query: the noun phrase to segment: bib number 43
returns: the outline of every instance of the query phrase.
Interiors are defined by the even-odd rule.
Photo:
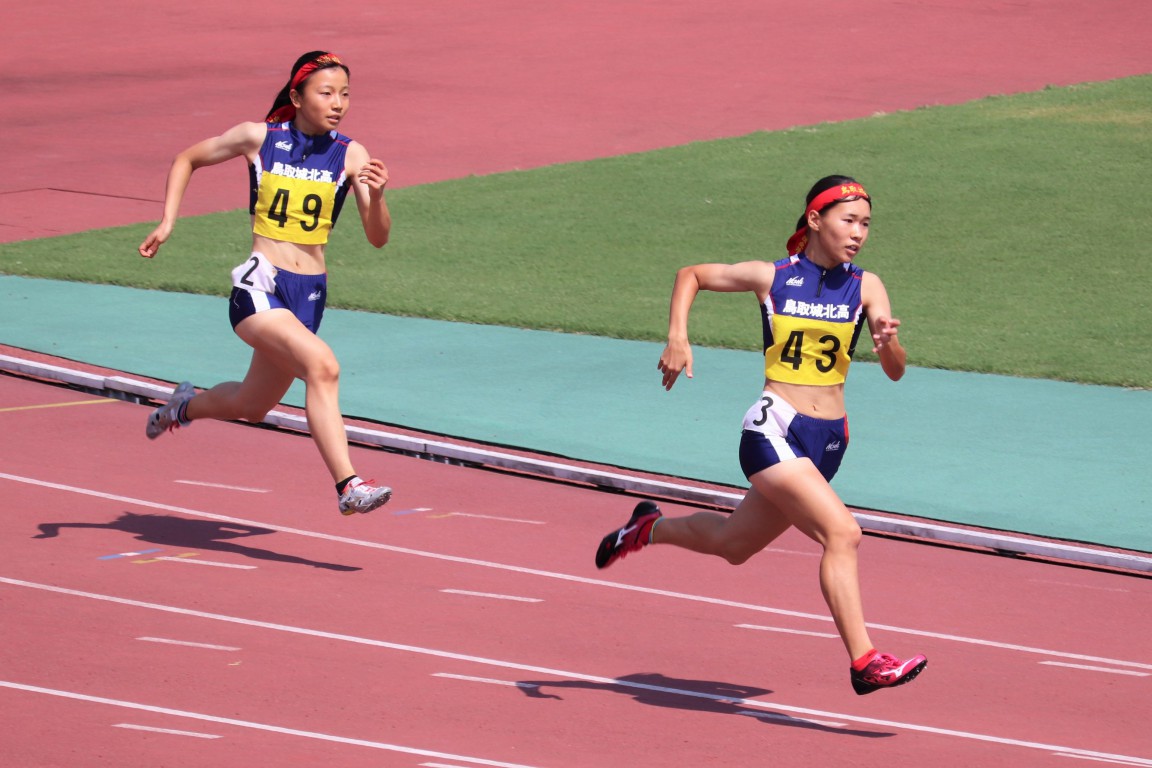
[[[817,356],[813,361],[817,369],[822,373],[826,373],[836,367],[837,355],[841,347],[841,342],[836,336],[829,334],[821,337],[814,342],[824,347],[816,351]],[[781,361],[792,366],[793,370],[799,370],[804,358],[806,339],[805,333],[800,330],[794,330],[789,336],[785,343],[780,355]]]

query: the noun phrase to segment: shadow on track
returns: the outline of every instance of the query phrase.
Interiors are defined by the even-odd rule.
[[[659,673],[637,673],[620,677],[611,683],[575,680],[557,681],[519,681],[516,686],[526,695],[533,698],[564,700],[561,695],[545,693],[542,689],[577,689],[606,691],[630,696],[641,704],[703,712],[750,717],[768,723],[865,738],[887,738],[895,733],[857,730],[796,717],[743,704],[743,700],[772,693],[769,689],[713,681],[670,678]]]
[[[359,571],[359,567],[321,562],[234,543],[228,540],[249,536],[275,534],[276,530],[240,524],[188,519],[176,516],[125,512],[110,523],[75,522],[71,523],[44,523],[39,525],[40,533],[32,538],[41,539],[56,538],[62,528],[110,529],[131,534],[138,540],[154,544],[184,549],[195,549],[234,554],[248,558],[309,566],[338,571]]]

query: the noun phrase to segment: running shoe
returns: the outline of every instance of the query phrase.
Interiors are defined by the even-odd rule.
[[[863,670],[849,669],[852,686],[858,695],[864,695],[879,689],[899,686],[911,681],[919,675],[927,665],[927,658],[921,654],[904,661],[888,654],[876,653]]]
[[[640,549],[649,543],[652,526],[662,514],[657,505],[650,501],[642,501],[635,508],[626,526],[610,533],[602,540],[597,550],[595,558],[596,568],[603,569],[628,553]]]
[[[170,431],[189,425],[190,421],[186,419],[180,420],[180,412],[183,406],[196,395],[195,388],[188,382],[183,382],[176,387],[166,404],[156,409],[149,415],[146,427],[146,434],[149,439],[154,440],[166,431]]]
[[[373,485],[374,480],[365,481],[357,479],[349,483],[339,498],[339,508],[341,513],[346,516],[371,512],[389,501],[393,490],[389,487]]]

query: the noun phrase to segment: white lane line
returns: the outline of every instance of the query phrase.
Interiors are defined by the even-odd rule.
[[[743,710],[736,714],[754,717],[758,719],[782,721],[792,723],[801,723],[833,728],[845,728],[848,724],[841,722],[811,719],[807,718],[797,718],[778,713],[764,712],[758,712]]]
[[[822,557],[822,553],[818,552],[803,551],[786,549],[772,547],[768,547],[764,551],[772,553],[782,554],[811,557]]]
[[[541,525],[547,524],[545,521],[511,518],[474,513],[456,512],[450,512],[440,517],[448,517],[453,516],[492,520],[496,521],[528,524]]]
[[[190,647],[210,650],[231,651],[239,651],[243,649],[238,647],[201,643],[164,638],[150,637],[138,637],[137,640],[141,641]]]
[[[19,476],[0,472],[0,478],[30,485],[43,489],[47,488],[149,508],[242,525],[262,527],[271,530],[384,551],[476,566],[594,586],[611,588],[707,604],[831,623],[831,616],[775,608],[759,605],[614,582],[419,550],[232,517],[181,507]],[[989,640],[882,624],[868,623],[870,629],[1051,657],[1137,668],[1152,671],[1152,664],[1058,651]]]
[[[825,633],[766,626],[749,624],[736,624],[737,628],[786,633],[816,637],[839,639],[839,635],[832,633]]]
[[[1061,581],[1034,578],[1028,580],[1033,583],[1052,585],[1069,588],[1122,593],[1129,593],[1131,590],[1125,588],[1111,587],[1105,587],[1093,585],[1087,585]]]
[[[1131,676],[1146,677],[1152,676],[1152,674],[1143,672],[1088,665],[1075,664],[1063,662],[1049,661],[1042,661],[1038,664],[1106,673]]]
[[[540,687],[537,684],[472,676],[462,675],[447,673],[433,673],[432,676],[437,677],[472,682],[521,688],[527,688],[534,689]]]
[[[423,768],[461,768],[460,766],[442,763],[436,763],[427,762],[419,764]]]
[[[1133,762],[1129,760],[1114,760],[1107,758],[1088,758],[1081,754],[1069,754],[1065,752],[1053,752],[1052,754],[1061,758],[1078,758],[1082,760],[1093,760],[1099,762],[1106,762],[1114,766],[1143,766],[1148,764],[1143,762]]]
[[[175,480],[174,483],[204,487],[252,493],[269,493],[270,489],[253,488],[240,486],[199,481],[187,480]]]
[[[730,705],[811,716],[977,741],[1071,755],[1131,761],[1136,765],[1152,766],[1152,759],[1113,754],[990,735],[813,709],[772,702],[738,698],[581,673],[422,647],[267,622],[63,588],[4,577],[0,577],[0,583],[124,605],[312,637],[327,639],[404,652],[550,676],[721,702]],[[0,687],[8,687],[76,697],[76,695],[32,687],[0,680]]]
[[[185,736],[206,739],[217,739],[222,737],[218,735],[187,731],[152,727],[126,723],[114,724],[113,727],[174,735]]]
[[[161,714],[172,716],[324,741],[372,748],[415,755],[453,760],[473,765],[490,766],[494,768],[533,768],[528,766],[398,745],[283,727],[274,725],[150,705],[134,702],[114,699],[0,680],[1,687],[81,701]]]
[[[162,556],[153,558],[149,561],[136,561],[140,562],[160,561],[177,562],[217,567],[248,570],[257,568],[258,566],[242,564],[236,564],[196,559],[185,557],[174,557]]]
[[[442,593],[479,597],[503,600],[536,603],[543,602],[543,599],[523,597],[501,594],[479,592],[453,589],[441,589]]]

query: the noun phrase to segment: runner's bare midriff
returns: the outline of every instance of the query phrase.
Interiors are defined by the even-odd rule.
[[[326,272],[324,245],[304,245],[283,241],[275,240],[258,235],[253,235],[252,251],[261,253],[277,268],[302,275],[321,274]]]
[[[818,386],[787,383],[765,380],[765,390],[780,396],[799,413],[813,418],[824,419],[838,419],[845,416],[844,395],[844,385]]]

